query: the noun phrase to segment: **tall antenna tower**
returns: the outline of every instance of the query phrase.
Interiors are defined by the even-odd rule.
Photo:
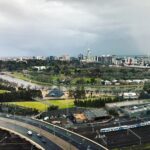
[[[91,49],[88,48],[87,53],[87,60],[90,61],[92,56],[91,55]]]

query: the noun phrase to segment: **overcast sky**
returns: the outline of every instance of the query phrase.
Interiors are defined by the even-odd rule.
[[[93,54],[101,55],[102,54],[146,54],[150,53],[150,0],[0,0],[0,56],[22,56],[45,55],[57,55],[68,54],[75,56],[80,53],[85,53],[88,48],[92,49]]]

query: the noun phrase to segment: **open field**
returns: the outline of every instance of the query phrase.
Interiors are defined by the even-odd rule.
[[[48,106],[51,105],[55,105],[59,107],[61,109],[69,108],[74,107],[74,100],[45,100],[47,101],[39,102],[32,102],[34,101],[28,102],[10,102],[6,104],[11,104],[24,107],[36,109],[40,111],[41,112],[47,110]]]
[[[26,81],[40,85],[45,85],[43,86],[52,85],[50,83],[42,82],[37,81],[32,79],[32,80],[28,77],[23,74],[24,73],[18,72],[12,72],[14,73],[10,74],[12,77],[20,79]]]
[[[135,91],[139,91],[143,89],[143,84],[138,84],[140,85],[136,84],[132,85],[133,84],[129,85],[131,84],[125,85],[108,85],[110,86],[103,85],[99,85],[95,84],[97,85],[90,85],[91,88],[94,88],[99,90],[102,91],[108,90],[109,91],[121,91],[119,90],[124,91],[124,90],[126,91],[130,90]],[[33,83],[40,85],[46,86],[50,86],[53,84],[51,83],[39,81],[36,80],[36,78],[32,78],[32,80],[30,75],[25,75],[21,72],[14,72],[10,74],[12,77],[27,81]],[[73,78],[70,85],[68,85],[69,88],[71,88],[71,86],[76,86],[76,81],[80,79],[80,78],[76,77],[77,78]],[[55,83],[52,83],[56,85],[57,85],[57,81],[59,77],[60,76],[54,76],[54,75],[50,77],[52,79],[49,79],[55,82]],[[87,77],[83,77],[82,79],[87,80],[85,81],[90,81],[90,78]],[[89,84],[84,84],[84,88],[89,87]],[[100,82],[100,79],[98,78],[95,79],[99,82]],[[44,78],[44,76],[41,76],[41,78]],[[66,84],[65,87],[67,87],[67,86]],[[63,76],[62,77],[63,79]]]
[[[0,94],[6,93],[10,91],[4,90],[0,90]]]

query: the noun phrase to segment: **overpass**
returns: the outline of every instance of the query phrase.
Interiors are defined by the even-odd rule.
[[[88,146],[89,147],[93,150],[108,150],[108,149],[98,143],[95,142],[89,139],[78,134],[58,126],[42,121],[32,118],[20,116],[16,116],[8,115],[1,113],[0,114],[0,128],[7,130],[16,134],[29,141],[34,145],[40,149],[43,150],[62,150],[60,149],[67,150],[78,150],[76,149],[83,150],[87,150]],[[33,134],[32,136],[27,135],[27,131],[30,130],[34,133]],[[39,132],[42,136],[42,138],[39,138],[37,135]],[[44,139],[45,142],[44,143],[42,139]]]

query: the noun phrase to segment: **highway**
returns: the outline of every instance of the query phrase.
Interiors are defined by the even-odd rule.
[[[11,120],[11,121],[7,119],[0,117],[0,127],[3,129],[10,129],[7,131],[14,131],[16,133],[20,133],[18,134],[22,136],[23,134],[23,138],[25,137],[30,140],[28,141],[30,142],[36,146],[37,147],[43,150],[61,150],[61,148],[59,146],[52,142],[47,138],[43,136],[44,137],[39,138],[37,135],[38,132],[37,132],[33,130],[32,131],[33,135],[31,136],[28,135],[27,132],[29,129],[28,125],[27,127],[23,127],[20,123],[19,121],[19,123],[16,121]],[[45,142],[46,140],[46,143],[43,143]],[[30,129],[31,131],[31,126]],[[38,144],[39,146],[36,145]],[[44,142],[43,141],[44,138]]]
[[[10,128],[11,125],[8,124],[13,124],[13,129],[22,134],[29,137],[30,139],[39,144],[46,150],[50,150],[49,149],[53,150],[58,149],[58,150],[61,149],[67,150],[68,149],[75,150],[79,149],[80,150],[87,150],[88,147],[90,147],[90,150],[106,150],[108,149],[95,142],[88,139],[77,134],[62,128],[55,125],[49,124],[43,121],[36,120],[28,117],[16,116],[9,116],[8,118],[6,114],[4,114],[0,113],[0,121],[4,123],[2,124],[5,125],[6,123],[6,127]],[[46,141],[45,145],[38,136],[35,134],[39,133],[39,131]],[[34,132],[33,136],[28,136],[27,133],[28,130],[30,130]]]

